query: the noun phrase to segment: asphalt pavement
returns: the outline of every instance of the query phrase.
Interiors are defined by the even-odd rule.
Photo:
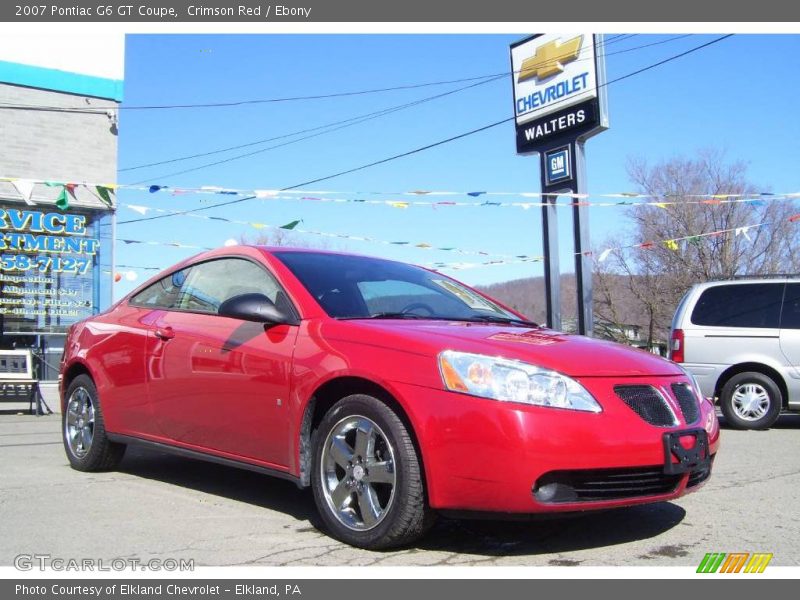
[[[784,415],[770,431],[738,431],[723,429],[721,447],[712,477],[702,489],[679,500],[580,516],[527,522],[442,520],[416,546],[392,552],[367,552],[339,543],[320,532],[311,494],[287,482],[259,474],[142,449],[130,449],[118,472],[85,474],[70,469],[60,439],[60,414],[38,417],[10,411],[0,412],[0,565],[11,565],[18,554],[47,554],[60,558],[194,559],[196,565],[539,565],[696,566],[707,552],[773,552],[772,565],[800,565],[800,453],[800,415]]]

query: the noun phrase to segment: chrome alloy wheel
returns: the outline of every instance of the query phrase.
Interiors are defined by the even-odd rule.
[[[376,423],[363,416],[351,415],[338,422],[330,431],[323,448],[320,462],[322,489],[326,501],[336,519],[350,529],[361,531],[370,530],[379,524],[388,513],[392,505],[396,485],[395,456],[394,450],[387,437]]]
[[[69,448],[73,455],[78,458],[84,458],[90,451],[94,435],[95,411],[90,394],[84,387],[77,387],[72,393],[68,400],[64,434]]]
[[[770,398],[766,389],[761,385],[757,383],[745,383],[736,388],[732,396],[732,407],[736,415],[740,418],[747,421],[755,421],[762,418],[768,412],[770,405]]]

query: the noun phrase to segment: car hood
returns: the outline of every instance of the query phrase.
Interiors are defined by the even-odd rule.
[[[359,320],[331,321],[326,333],[332,337],[352,342],[399,349],[411,352],[435,355],[444,350],[453,350],[501,357],[528,362],[575,377],[638,376],[670,376],[683,374],[682,369],[672,362],[647,352],[617,343],[545,329],[469,322],[447,321]]]

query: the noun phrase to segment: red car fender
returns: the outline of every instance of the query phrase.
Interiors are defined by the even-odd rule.
[[[333,368],[328,369],[314,361],[314,353],[304,360],[308,345],[314,346],[315,341],[304,334],[303,328],[310,326],[313,330],[313,322],[303,322],[293,362],[293,375],[290,411],[288,417],[291,454],[290,473],[301,476],[303,428],[305,418],[310,403],[325,386],[338,379],[347,378],[356,378],[365,382],[365,393],[369,392],[368,385],[376,386],[387,393],[397,404],[404,414],[399,416],[406,418],[411,429],[410,433],[419,447],[423,464],[426,451],[424,440],[418,433],[423,426],[412,402],[401,393],[397,384],[407,378],[397,371],[423,370],[426,366],[434,372],[438,369],[435,358],[395,349],[364,346],[359,350],[353,351],[361,344],[347,341],[336,341],[336,345],[349,346],[349,348],[339,350],[328,341],[327,353],[339,356],[341,362]]]

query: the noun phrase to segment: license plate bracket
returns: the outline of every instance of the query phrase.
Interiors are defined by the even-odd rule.
[[[710,467],[710,455],[707,432],[702,428],[686,430],[665,433],[663,439],[665,455],[664,472],[670,475],[681,474]],[[680,440],[687,437],[695,438],[692,448],[685,448]],[[673,457],[678,461],[673,463]]]

